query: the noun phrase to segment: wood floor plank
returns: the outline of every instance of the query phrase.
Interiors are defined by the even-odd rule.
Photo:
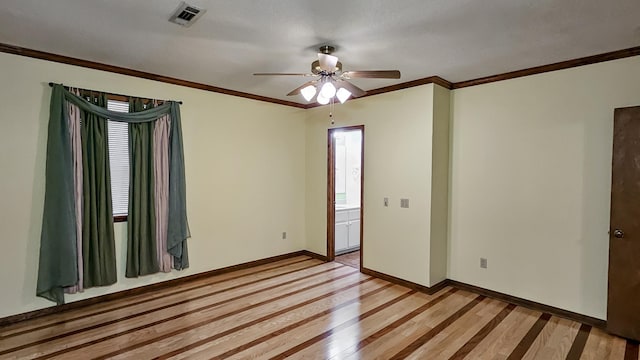
[[[530,348],[530,350],[524,358],[525,359],[553,360],[566,358],[573,342],[579,330],[580,324],[566,319],[552,317],[534,343]]]
[[[342,309],[338,312],[315,320],[306,324],[288,336],[279,336],[255,347],[251,353],[247,352],[236,354],[230,358],[237,359],[243,359],[259,353],[259,359],[282,358],[289,355],[294,358],[309,357],[305,350],[309,349],[335,334],[339,334],[342,338],[346,337],[345,332],[351,325],[358,324],[362,320],[366,321],[376,316],[380,311],[384,311],[395,306],[400,303],[410,304],[416,302],[423,303],[430,300],[430,295],[416,293],[400,286],[395,286],[387,291],[388,295],[384,299],[378,295],[364,300],[358,306]],[[324,352],[312,351],[315,355],[324,356]],[[390,294],[391,290],[395,293]]]
[[[611,340],[611,350],[608,359],[611,360],[623,360],[625,355],[626,349],[626,340],[621,338],[615,337],[613,337],[609,340]]]
[[[403,325],[407,322],[443,301],[458,290],[451,288],[446,288],[431,296],[424,303],[419,306],[406,306],[400,311],[395,311],[393,316],[385,317],[380,320],[375,318],[369,319],[355,326],[352,332],[360,335],[355,337],[352,345],[342,343],[340,346],[333,346],[331,338],[325,346],[331,348],[332,352],[326,355],[332,358],[344,358],[357,352],[364,347],[376,341],[385,335]],[[314,348],[309,348],[306,352],[313,352]],[[339,338],[345,337],[340,334]]]
[[[6,326],[0,328],[0,341],[57,325],[67,325],[72,322],[85,319],[112,311],[123,309],[139,304],[143,304],[177,294],[181,294],[189,291],[220,284],[237,279],[244,278],[248,281],[292,271],[299,269],[321,264],[323,262],[304,256],[300,256],[254,267],[226,273],[208,278],[196,280],[174,286],[169,290],[165,289],[155,290],[144,294],[131,296],[124,299],[97,304],[56,314],[52,314],[45,317]]]
[[[459,291],[445,299],[445,300],[413,317],[397,327],[372,341],[368,343],[357,351],[344,358],[347,359],[367,359],[377,357],[389,359],[404,349],[411,345],[423,335],[437,327],[461,309],[474,301],[478,295],[463,291]]]
[[[611,351],[611,346],[613,338],[614,337],[597,328],[593,328],[589,334],[583,351],[581,355],[580,360],[605,360],[609,358]]]
[[[545,326],[551,317],[551,315],[546,313],[542,313],[536,322],[533,327],[531,327],[527,333],[518,344],[511,354],[509,355],[508,360],[517,360],[522,359],[529,350],[529,349]]]
[[[273,313],[245,322],[240,323],[233,327],[226,330],[220,329],[215,333],[192,342],[181,341],[180,346],[164,346],[165,350],[156,359],[176,358],[209,358],[216,357],[224,352],[228,353],[221,357],[227,357],[252,347],[280,334],[290,335],[291,331],[308,322],[310,318],[317,318],[346,307],[357,305],[358,299],[365,299],[383,292],[391,286],[373,278],[366,277],[353,287],[334,289],[321,296],[296,304],[291,303],[285,308]],[[132,356],[147,356],[153,353],[147,348],[163,347],[164,341],[151,344],[146,348],[141,348],[137,351],[125,354]],[[365,290],[366,294],[360,294]],[[195,354],[201,354],[196,357]]]
[[[339,294],[350,289],[358,287],[374,279],[364,275],[360,275],[347,284],[341,284],[344,280],[337,281],[333,286],[325,286],[320,294],[311,298],[303,297],[297,300],[293,297],[288,297],[285,302],[271,304],[260,311],[252,310],[250,314],[239,314],[221,321],[209,322],[197,331],[179,332],[173,332],[170,337],[168,336],[131,351],[123,352],[118,356],[109,356],[110,359],[143,358],[168,359],[197,348],[210,342],[226,336],[232,335],[242,330],[264,322],[273,321],[293,311],[297,311],[307,306]],[[203,337],[201,333],[210,333],[211,335]],[[179,339],[179,343],[174,340]]]
[[[639,348],[638,343],[634,341],[628,340],[625,347],[625,351],[624,360],[638,360]]]
[[[170,293],[163,297],[153,299],[147,302],[140,302],[96,314],[92,313],[86,316],[73,318],[55,327],[48,326],[26,333],[19,337],[13,336],[3,339],[0,343],[0,355],[8,352],[12,349],[19,349],[56,339],[87,331],[132,318],[173,307],[183,306],[188,303],[196,305],[198,300],[205,298],[211,299],[215,295],[227,296],[233,294],[230,290],[238,289],[237,295],[242,292],[259,291],[261,287],[268,287],[278,283],[299,279],[300,276],[310,276],[322,272],[323,268],[314,268],[322,263],[315,263],[315,265],[308,264],[304,265],[295,264],[287,271],[278,270],[264,271],[265,276],[257,277],[237,278],[217,284],[217,288],[214,292],[210,285],[195,288],[178,293]]]
[[[328,314],[313,320],[297,328],[295,332],[284,334],[280,334],[261,343],[256,345],[250,349],[233,354],[227,359],[244,359],[248,358],[267,359],[280,353],[294,345],[302,343],[321,334],[330,328],[334,328],[340,324],[342,319],[347,319],[359,313],[367,312],[389,303],[399,301],[411,295],[411,290],[400,286],[393,286],[374,296],[366,298],[362,301],[337,310],[335,313]]]
[[[551,336],[551,335],[556,329],[560,320],[560,319],[556,317],[550,316],[548,320],[544,324],[542,328],[531,342],[528,348],[526,353],[520,358],[523,360],[529,360],[536,359],[538,354],[542,351],[545,345]]]
[[[297,354],[300,352],[308,350],[313,345],[324,342],[327,339],[349,330],[350,327],[354,326],[359,326],[359,323],[389,308],[397,303],[404,301],[412,296],[416,295],[416,291],[411,291],[388,302],[363,313],[355,311],[351,314],[353,316],[344,321],[340,321],[343,319],[332,319],[339,323],[325,331],[308,340],[298,344],[278,354],[269,357],[269,359],[274,360],[286,359],[295,354],[298,357],[303,357],[303,354]],[[319,354],[323,354],[317,352],[312,350],[312,353]],[[325,357],[324,353],[322,356]]]
[[[340,292],[315,303],[310,304],[270,321],[264,321],[255,325],[247,327],[235,332],[212,341],[208,341],[203,345],[175,356],[173,359],[224,359],[250,349],[278,336],[288,337],[300,331],[306,325],[318,319],[335,317],[343,309],[348,307],[357,308],[359,303],[372,296],[380,296],[388,289],[394,285],[378,279],[374,279],[350,290]]]
[[[259,284],[250,285],[248,290],[253,290],[251,295],[232,291],[223,293],[210,298],[200,299],[187,306],[175,307],[161,311],[160,315],[152,313],[99,328],[92,329],[87,331],[47,342],[47,348],[39,352],[38,356],[45,358],[47,354],[54,356],[72,351],[81,350],[87,346],[103,342],[107,339],[120,338],[127,342],[138,332],[142,332],[153,326],[167,326],[167,323],[174,324],[181,321],[188,323],[206,314],[223,309],[251,305],[251,301],[256,301],[266,294],[279,294],[283,291],[294,291],[307,287],[310,282],[312,287],[332,279],[331,273],[335,272],[345,275],[354,274],[354,270],[348,267],[341,266],[337,268],[328,265],[326,272],[315,275],[302,281],[296,278],[274,285],[267,290],[263,290]],[[22,351],[11,352],[21,357]],[[25,348],[27,353],[30,348]],[[252,287],[258,287],[257,291]]]
[[[282,330],[267,334],[250,342],[221,353],[212,343],[213,351],[209,351],[205,347],[195,354],[199,356],[182,356],[177,358],[192,359],[199,359],[203,358],[212,359],[245,358],[249,357],[256,358],[269,358],[287,349],[293,344],[300,343],[319,334],[338,319],[346,317],[359,312],[363,309],[368,309],[385,303],[394,302],[399,298],[405,298],[411,294],[408,289],[394,285],[381,287],[371,296],[367,293],[354,301],[350,301],[330,309],[314,314],[307,318],[293,323],[289,326],[282,327]],[[215,356],[206,356],[207,353],[216,354]],[[231,344],[222,344],[225,348]]]
[[[455,288],[447,287],[430,295],[360,273],[354,268],[301,256],[254,267],[193,280],[165,288],[26,321],[0,328],[0,359],[151,359],[361,359],[503,359],[639,360],[638,345],[589,326]]]
[[[47,342],[51,340],[60,339],[78,333],[82,333],[131,318],[145,315],[152,312],[173,308],[178,311],[186,305],[191,305],[214,299],[221,299],[238,294],[258,291],[263,287],[267,287],[284,282],[296,281],[301,277],[313,276],[324,272],[323,268],[317,267],[321,264],[310,266],[301,267],[294,265],[291,271],[278,271],[260,280],[248,281],[244,279],[238,279],[218,285],[220,290],[212,291],[210,287],[199,288],[179,294],[174,294],[151,301],[133,305],[112,311],[105,312],[98,315],[89,314],[84,318],[74,319],[54,327],[47,327],[27,333],[21,336],[4,339],[0,345],[0,355],[10,351]]]
[[[521,340],[535,323],[540,315],[540,312],[520,307],[516,307],[513,311],[468,354],[464,359],[506,359],[512,352]]]
[[[430,330],[424,333],[410,344],[405,347],[393,356],[390,358],[393,360],[397,360],[404,359],[415,352],[421,347],[442,332],[446,328],[459,319],[485,299],[485,295],[478,295],[477,297],[460,309],[448,317]]]
[[[578,334],[575,339],[566,357],[566,360],[579,360],[583,352],[592,327],[583,323],[580,327]]]
[[[470,339],[451,356],[450,355],[449,360],[462,360],[478,346],[478,344],[484,340],[516,307],[514,304],[509,304],[504,308],[492,319]]]
[[[457,289],[447,288],[433,295],[427,295],[418,293],[396,304],[390,306],[357,322],[349,320],[342,323],[328,336],[300,351],[296,356],[304,358],[311,358],[319,353],[323,359],[340,359],[344,358],[396,328],[445,300],[457,291]]]
[[[332,271],[317,279],[306,279],[303,283],[291,284],[271,289],[249,296],[238,297],[220,306],[211,307],[193,312],[188,315],[162,322],[147,324],[128,331],[128,337],[124,337],[119,334],[102,339],[98,342],[76,349],[74,353],[63,353],[67,359],[69,355],[77,354],[81,356],[86,351],[96,354],[95,359],[112,358],[133,351],[139,348],[178,336],[181,342],[191,342],[199,339],[203,334],[226,330],[238,324],[243,324],[255,317],[260,317],[285,307],[289,302],[298,303],[309,297],[321,296],[327,292],[326,284],[336,287],[340,287],[357,283],[359,279],[368,278],[350,268],[346,267]],[[170,349],[156,347],[154,351],[164,352]]]
[[[501,301],[490,299],[486,299],[473,309],[465,314],[448,327],[444,329],[431,340],[411,353],[407,358],[410,359],[423,359],[428,357],[430,359],[449,359],[457,350],[462,348],[469,341],[481,330],[499,314],[509,306]]]

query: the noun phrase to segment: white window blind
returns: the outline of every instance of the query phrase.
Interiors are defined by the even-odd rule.
[[[128,214],[129,178],[129,151],[128,124],[120,122],[108,121],[108,135],[109,149],[113,215],[120,216]],[[109,99],[107,103],[108,110],[122,112],[129,112],[129,103],[121,101],[113,100]]]

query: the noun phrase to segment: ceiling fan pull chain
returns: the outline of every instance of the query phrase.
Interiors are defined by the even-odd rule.
[[[335,124],[335,120],[333,117],[334,106],[335,102],[333,96],[330,100],[330,109],[329,116],[331,125],[333,125]]]

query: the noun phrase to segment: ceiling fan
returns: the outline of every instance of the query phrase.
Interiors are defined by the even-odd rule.
[[[343,103],[350,97],[359,97],[365,95],[365,91],[348,81],[348,80],[358,78],[399,79],[401,75],[399,70],[376,70],[354,71],[343,71],[342,67],[342,63],[338,61],[338,57],[331,55],[336,49],[332,46],[326,45],[319,48],[318,59],[311,64],[311,73],[255,73],[252,75],[261,76],[299,76],[314,77],[314,79],[305,83],[288,93],[287,96],[302,94],[306,101],[310,101],[315,98],[318,103],[322,105],[327,104],[335,99]]]

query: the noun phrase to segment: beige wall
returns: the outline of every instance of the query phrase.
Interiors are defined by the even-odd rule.
[[[364,125],[364,204],[363,227],[364,267],[424,285],[429,285],[429,252],[431,197],[432,130],[434,85],[431,84],[350,101],[342,105],[336,105],[334,113],[335,125],[330,124],[328,107],[320,107],[307,110],[306,167],[307,249],[322,254],[326,254],[327,131],[331,127],[340,127],[354,125]],[[400,198],[410,198],[409,209],[400,208]],[[384,197],[389,197],[389,207],[383,207]]]
[[[5,253],[0,265],[0,317],[24,312],[48,306],[52,303],[35,297],[39,242],[44,194],[44,165],[50,89],[47,83],[53,81],[80,87],[154,98],[183,100],[182,115],[185,150],[188,213],[192,236],[189,243],[191,268],[185,271],[130,279],[124,279],[126,224],[116,224],[116,242],[119,276],[118,283],[111,287],[91,289],[82,294],[67,297],[72,301],[258,259],[304,249],[305,243],[305,174],[305,124],[301,110],[115,74],[0,53],[0,199],[0,245]],[[289,233],[286,240],[280,239],[283,231]]]
[[[617,107],[640,105],[640,57],[625,59],[455,90],[452,97],[452,113],[453,125],[449,277],[467,283],[603,319],[606,315],[609,210],[613,110]],[[479,257],[488,258],[488,270],[479,269]]]
[[[600,318],[606,317],[606,298],[612,116],[614,107],[640,105],[640,63],[637,57],[450,91],[433,84],[350,101],[335,107],[336,127],[365,124],[364,265],[368,268],[428,286],[440,280],[448,260],[448,278]],[[193,237],[190,241],[192,267],[186,271],[132,279],[123,279],[126,224],[116,224],[119,283],[68,297],[72,301],[306,248],[322,255],[326,253],[326,186],[328,107],[320,107],[305,111],[119,75],[0,53],[0,164],[0,243],[6,254],[0,268],[0,317],[52,305],[34,296],[44,183],[44,164],[50,80],[75,86],[148,97],[184,100],[182,108],[187,178],[188,211]],[[448,191],[442,190],[443,158],[439,152],[447,141],[451,149]],[[448,215],[433,210],[444,206],[443,191],[449,194],[448,235],[441,225]],[[451,120],[451,138],[442,138],[446,118]],[[488,270],[479,269],[479,257],[488,257]],[[400,209],[399,200],[410,198],[410,209]],[[383,197],[390,198],[390,207],[383,207]],[[281,232],[286,230],[289,238],[281,240]],[[441,255],[448,246],[448,259]]]
[[[447,278],[448,223],[449,204],[450,147],[451,143],[450,124],[450,103],[451,91],[440,86],[434,86],[433,109],[432,161],[431,202],[430,237],[430,248],[429,252],[430,264],[430,273],[429,286],[433,286]]]

